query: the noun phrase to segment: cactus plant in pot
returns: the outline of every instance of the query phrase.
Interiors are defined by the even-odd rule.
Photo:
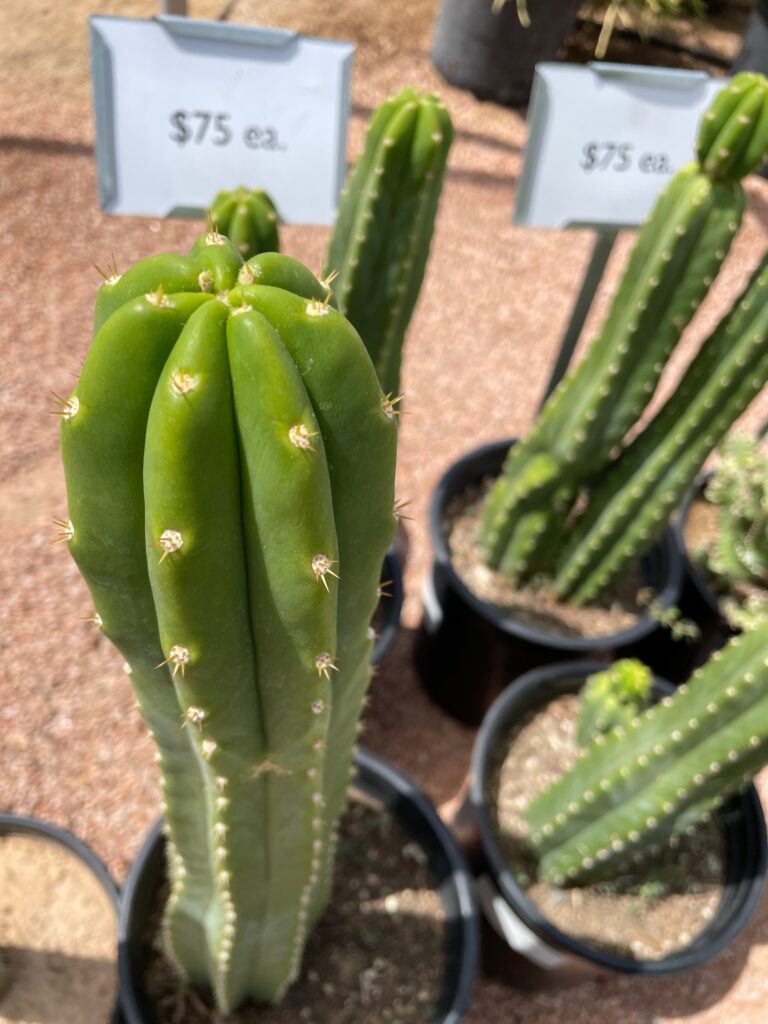
[[[650,642],[635,646],[657,628],[659,618],[670,620],[680,581],[680,567],[666,522],[712,450],[768,379],[768,257],[764,257],[729,312],[703,342],[668,399],[644,426],[641,421],[683,330],[706,295],[738,230],[745,204],[741,179],[760,162],[768,141],[768,83],[759,75],[742,75],[721,90],[701,123],[696,160],[674,175],[639,234],[605,320],[582,361],[563,380],[544,406],[530,432],[504,454],[486,449],[472,455],[441,482],[433,510],[433,541],[436,549],[435,596],[442,605],[422,660],[432,694],[441,701],[440,673],[429,671],[429,650],[456,633],[457,624],[446,612],[448,590],[455,608],[468,607],[467,590],[474,590],[472,611],[492,624],[502,651],[494,678],[479,681],[474,718],[518,667],[572,655],[635,653],[654,663]],[[626,618],[595,628],[582,616],[574,627],[570,611],[613,602],[638,573]],[[638,620],[637,593],[650,586],[652,614]],[[531,624],[529,595],[538,588],[545,598],[533,605],[539,620]],[[448,522],[450,505],[461,530]],[[442,660],[465,668],[451,654]],[[457,686],[466,688],[465,670]]]
[[[478,857],[486,874],[486,901],[498,929],[519,953],[526,948],[542,983],[562,983],[607,971],[657,975],[694,967],[723,949],[745,925],[759,900],[766,867],[765,827],[758,797],[749,780],[768,762],[768,620],[754,632],[736,639],[676,691],[659,679],[652,682],[657,703],[646,704],[642,689],[620,694],[625,681],[615,665],[607,689],[605,664],[570,662],[539,669],[522,678],[496,701],[484,722],[474,750],[470,780],[471,817],[477,831]],[[521,966],[512,953],[506,963],[513,972]]]
[[[95,335],[77,385],[62,407],[62,450],[70,511],[65,530],[70,550],[92,592],[98,625],[120,650],[157,752],[163,783],[167,893],[156,892],[160,907],[155,939],[191,1021],[194,999],[227,1014],[252,1002],[257,1020],[270,1019],[257,1007],[280,1003],[300,973],[305,944],[330,902],[340,817],[344,811],[361,708],[371,673],[372,630],[382,561],[392,533],[396,419],[357,333],[336,309],[332,292],[298,261],[276,254],[260,254],[245,263],[227,238],[211,230],[196,243],[188,257],[162,256],[144,261],[103,285],[96,303]],[[135,996],[147,980],[124,971],[133,992],[122,1000],[131,1022],[162,1021],[165,1002],[147,1005]],[[452,991],[460,1012],[467,999],[466,974],[462,991]],[[460,954],[466,931],[454,933]]]

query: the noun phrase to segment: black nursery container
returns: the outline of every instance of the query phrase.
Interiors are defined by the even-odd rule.
[[[450,714],[469,725],[478,725],[489,706],[508,683],[530,669],[567,658],[598,658],[638,657],[655,669],[670,659],[669,646],[679,647],[663,633],[657,621],[645,612],[632,626],[614,634],[591,637],[563,636],[527,625],[513,616],[480,599],[466,586],[453,567],[444,529],[446,509],[456,496],[487,478],[499,475],[506,453],[515,440],[504,440],[475,449],[453,464],[440,480],[430,502],[429,525],[435,559],[424,589],[424,613],[416,641],[415,658],[420,677],[433,700]],[[667,528],[661,539],[641,561],[644,584],[654,591],[662,608],[676,604],[683,574],[680,554],[672,529]]]
[[[658,960],[636,960],[588,945],[560,930],[530,901],[509,870],[497,844],[485,795],[491,755],[499,739],[527,712],[562,694],[578,692],[587,676],[606,667],[604,662],[585,663],[576,661],[549,666],[530,672],[517,680],[493,703],[476,738],[471,764],[468,801],[461,815],[471,859],[480,879],[478,886],[487,926],[483,938],[483,962],[488,972],[522,988],[563,987],[593,976],[620,973],[653,977],[691,970],[717,955],[739,935],[756,909],[763,889],[768,853],[764,818],[756,788],[751,785],[739,796],[732,799],[719,814],[727,843],[727,876],[722,899],[711,921],[688,947]],[[654,692],[658,698],[673,689],[665,680],[656,679]]]
[[[115,920],[118,920],[120,905],[120,894],[117,886],[103,862],[99,858],[83,841],[66,830],[35,818],[0,813],[0,838],[12,835],[22,835],[37,838],[43,841],[60,845],[86,866],[105,892],[115,912]],[[124,1024],[124,1020],[117,1002],[104,1024]]]
[[[696,502],[702,499],[707,485],[713,476],[711,471],[700,477],[686,497],[674,522],[674,530],[683,561],[683,585],[679,604],[683,614],[697,623],[701,632],[698,657],[699,662],[705,661],[711,652],[723,646],[734,633],[721,613],[719,599],[710,582],[693,557],[686,540],[686,529],[692,508]]]
[[[353,786],[388,809],[398,823],[426,855],[430,874],[439,891],[445,913],[446,935],[442,991],[436,1012],[429,1024],[461,1024],[470,1005],[479,961],[479,922],[468,867],[455,841],[427,798],[406,776],[382,759],[365,750],[358,750]],[[164,843],[159,822],[151,832],[132,867],[124,888],[119,926],[119,951],[120,999],[127,1024],[156,1024],[156,1019],[144,987],[143,934],[148,913],[165,871]]]

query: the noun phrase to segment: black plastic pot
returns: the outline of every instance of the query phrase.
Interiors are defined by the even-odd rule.
[[[506,453],[515,440],[504,440],[475,449],[453,464],[440,480],[430,502],[429,523],[434,555],[433,567],[425,586],[423,620],[416,640],[415,657],[420,676],[431,698],[451,715],[471,725],[478,725],[495,697],[514,679],[530,669],[565,658],[638,657],[655,669],[669,659],[669,640],[649,613],[642,614],[632,626],[617,633],[595,637],[573,637],[558,635],[526,624],[478,598],[461,579],[453,567],[444,529],[445,510],[454,497],[487,478],[498,476]],[[663,608],[676,604],[683,574],[680,553],[672,529],[667,528],[661,539],[641,561],[644,584],[652,588]]]
[[[567,662],[529,672],[507,689],[490,708],[476,739],[470,769],[468,804],[463,813],[463,822],[475,867],[481,878],[479,885],[485,917],[493,923],[483,950],[492,972],[521,987],[558,987],[608,972],[658,976],[695,968],[723,950],[743,930],[758,904],[764,883],[768,853],[763,813],[754,785],[728,803],[719,814],[726,835],[728,855],[725,892],[712,920],[687,948],[655,961],[639,961],[589,946],[554,927],[527,897],[510,872],[497,845],[485,796],[490,759],[497,743],[525,713],[557,696],[578,691],[589,674],[607,667],[604,662]],[[673,690],[670,683],[657,679],[655,691],[657,698]]]
[[[569,33],[575,26],[580,0],[540,0],[529,4],[531,25],[525,28],[520,24],[515,0],[509,0],[499,12],[494,14],[492,0],[441,0],[433,35],[431,55],[435,67],[445,79],[453,85],[471,92],[478,98],[512,106],[525,105],[528,101],[535,67],[540,61],[556,59]]]
[[[431,875],[439,889],[446,917],[446,938],[443,988],[437,1011],[430,1024],[461,1024],[470,1005],[479,958],[479,924],[469,871],[459,848],[427,798],[408,778],[384,760],[361,749],[356,756],[357,773],[353,785],[367,797],[383,804],[411,838],[426,854]],[[144,966],[142,937],[148,912],[165,870],[164,843],[159,822],[154,828],[133,865],[123,892],[119,929],[120,944],[119,963],[121,1004],[128,1024],[156,1024],[156,1019],[143,985]]]
[[[385,592],[380,599],[379,606],[382,610],[383,624],[379,628],[372,655],[372,664],[378,667],[391,648],[398,632],[404,596],[403,578],[400,559],[393,543],[385,556],[380,577],[381,586],[386,585]]]
[[[33,818],[8,814],[0,814],[0,837],[16,834],[35,837],[62,846],[85,865],[100,884],[107,895],[115,911],[116,923],[119,915],[120,896],[118,888],[104,864],[88,846],[70,832],[46,822]],[[124,1024],[124,1020],[117,1004],[108,1018],[109,1024]]]

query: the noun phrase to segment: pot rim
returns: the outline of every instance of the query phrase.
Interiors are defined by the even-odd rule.
[[[472,464],[496,455],[502,456],[519,439],[511,438],[485,444],[471,450],[452,463],[442,475],[432,493],[429,506],[429,530],[436,562],[446,574],[451,585],[475,612],[502,632],[535,644],[562,651],[564,655],[593,652],[597,649],[620,647],[631,644],[647,636],[659,628],[659,622],[646,611],[639,615],[635,623],[615,633],[576,637],[561,636],[529,625],[479,598],[463,581],[455,569],[442,527],[447,502],[460,490],[458,483]],[[668,568],[664,584],[656,595],[662,608],[668,608],[677,602],[682,587],[683,571],[681,553],[672,527],[668,524],[655,546],[664,554]],[[477,474],[478,482],[487,474]]]
[[[687,947],[657,960],[638,960],[617,955],[587,944],[563,931],[549,921],[520,888],[506,864],[494,836],[485,793],[489,757],[498,738],[515,719],[515,705],[526,705],[526,699],[544,683],[569,676],[584,677],[609,667],[608,661],[567,661],[541,667],[524,674],[507,687],[489,709],[478,732],[472,752],[469,779],[469,800],[480,835],[482,847],[495,883],[515,915],[549,946],[599,965],[611,971],[630,974],[657,975],[675,973],[695,967],[717,955],[743,930],[759,903],[764,886],[768,857],[765,820],[756,787],[752,783],[731,802],[741,810],[743,827],[747,837],[743,844],[748,858],[748,863],[735,862],[733,824],[724,829],[729,853],[722,899],[713,918]],[[665,680],[654,676],[654,689],[663,693],[674,693],[674,687]]]
[[[357,773],[352,784],[380,800],[404,829],[426,854],[434,875],[438,859],[442,859],[448,870],[440,872],[439,887],[446,923],[445,967],[437,1014],[428,1024],[461,1024],[471,1003],[479,961],[480,927],[469,868],[455,841],[429,799],[409,777],[384,759],[360,747],[354,756]],[[155,824],[133,863],[124,887],[119,922],[119,957],[120,997],[127,1024],[154,1024],[154,1018],[148,1018],[142,1009],[143,991],[133,982],[138,966],[131,951],[131,938],[139,924],[135,921],[134,903],[150,858],[157,855],[157,844],[162,841],[163,819]],[[422,829],[432,836],[432,848],[428,849],[404,816],[405,810],[419,821]]]

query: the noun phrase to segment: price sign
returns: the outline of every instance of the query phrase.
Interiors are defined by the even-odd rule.
[[[519,188],[515,221],[520,224],[551,227],[586,226],[608,229],[636,226],[645,219],[663,185],[673,173],[693,158],[699,120],[722,83],[703,73],[612,64],[573,65],[546,63],[537,66],[529,114],[529,135],[524,168]]]
[[[332,224],[344,176],[352,44],[304,37],[294,32],[247,27],[168,16],[147,20],[97,16],[90,19],[100,203],[108,213],[160,216],[202,214],[218,191],[242,185],[267,190],[285,221],[312,224]]]

